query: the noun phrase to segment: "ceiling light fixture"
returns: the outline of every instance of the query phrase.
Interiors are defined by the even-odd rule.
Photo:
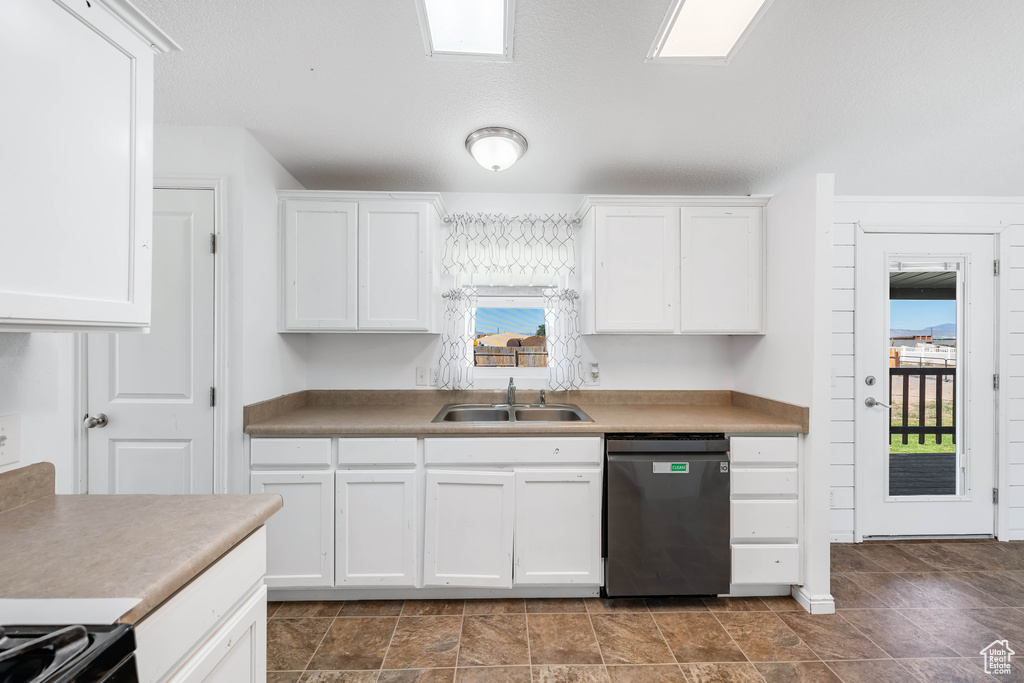
[[[527,141],[523,135],[511,129],[503,127],[485,127],[475,131],[467,137],[465,144],[467,150],[482,167],[494,171],[502,171],[512,166],[527,151],[528,145]]]
[[[510,60],[512,55],[512,44],[514,9],[514,0],[416,0],[426,54],[430,57],[449,57],[480,60]]]
[[[724,65],[730,61],[770,4],[772,0],[674,0],[647,56],[647,60],[716,65]]]

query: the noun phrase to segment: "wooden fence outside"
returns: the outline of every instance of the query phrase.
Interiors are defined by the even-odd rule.
[[[547,367],[547,353],[545,347],[530,346],[518,347],[494,346],[481,346],[473,346],[475,363],[476,367]]]
[[[919,444],[924,443],[924,435],[935,435],[936,444],[942,444],[944,435],[950,435],[952,443],[956,444],[956,427],[955,423],[956,409],[956,368],[894,367],[889,368],[889,402],[892,406],[894,378],[901,378],[902,388],[902,397],[901,424],[894,427],[890,418],[890,435],[900,435],[904,444],[908,444],[910,436],[917,435]],[[918,377],[918,426],[909,425],[910,409],[909,392],[912,375]],[[927,424],[926,411],[927,384],[930,379],[934,382],[936,407],[934,424]],[[946,377],[951,377],[949,392],[952,403],[952,418],[950,424],[943,426],[943,387]]]

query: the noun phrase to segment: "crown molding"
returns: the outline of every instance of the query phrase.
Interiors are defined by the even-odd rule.
[[[333,191],[311,190],[281,190],[277,192],[279,199],[311,199],[357,201],[375,201],[386,200],[409,201],[419,201],[433,204],[439,216],[444,217],[448,212],[441,193],[432,192],[400,192],[378,191]]]
[[[667,207],[728,206],[766,206],[771,197],[771,195],[725,196],[691,195],[588,195],[583,198],[575,214],[582,219],[594,206],[663,206]]]
[[[181,47],[169,36],[158,27],[144,14],[128,0],[98,0],[102,5],[125,24],[149,43],[156,53],[165,53],[175,51],[181,51]]]

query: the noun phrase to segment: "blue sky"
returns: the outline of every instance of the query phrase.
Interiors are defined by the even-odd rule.
[[[476,334],[493,334],[499,332],[511,332],[532,335],[536,333],[538,326],[544,323],[544,309],[538,308],[478,308],[476,312]]]
[[[956,300],[890,300],[890,329],[921,330],[933,326],[956,322]]]

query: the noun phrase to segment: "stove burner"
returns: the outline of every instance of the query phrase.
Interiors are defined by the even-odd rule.
[[[53,626],[12,626],[0,627],[0,683],[63,683],[73,681],[137,681],[134,653],[135,644],[133,630],[129,625],[91,626],[72,625],[63,627]]]

